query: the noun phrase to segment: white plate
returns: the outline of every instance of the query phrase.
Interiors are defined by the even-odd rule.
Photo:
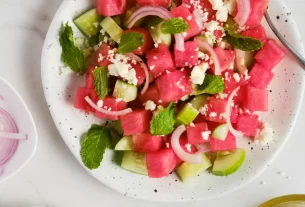
[[[206,173],[201,175],[188,184],[184,184],[178,180],[177,176],[173,174],[166,178],[158,179],[150,179],[147,177],[131,173],[122,169],[116,164],[114,154],[109,150],[104,157],[103,161],[99,169],[88,172],[98,180],[111,188],[129,196],[147,200],[168,202],[172,202],[211,199],[232,191],[248,183],[261,173],[275,157],[288,139],[288,136],[293,126],[301,104],[304,88],[304,71],[287,51],[287,55],[274,71],[276,75],[270,87],[269,112],[265,115],[265,119],[273,128],[275,132],[274,141],[268,146],[264,147],[260,145],[248,144],[248,140],[244,140],[241,146],[247,150],[247,158],[245,163],[239,171],[234,174],[227,177],[217,177]],[[95,6],[90,0],[72,0],[70,1],[64,1],[56,14],[50,27],[44,45],[42,56],[42,79],[46,98],[55,123],[64,140],[78,161],[83,166],[79,152],[80,150],[80,136],[87,131],[92,123],[102,123],[102,121],[91,116],[86,116],[81,112],[73,108],[73,103],[77,87],[85,85],[83,78],[77,75],[64,68],[60,56],[61,52],[61,48],[59,44],[59,33],[62,23],[69,21],[72,26],[72,19],[84,11]],[[287,39],[299,52],[303,52],[302,44],[300,44],[300,36],[292,17],[282,1],[278,0],[274,0],[269,7],[270,13],[277,26],[285,35]],[[268,36],[274,38],[271,31],[267,29]],[[79,35],[76,28],[74,28],[75,36]],[[275,16],[280,16],[278,21]]]
[[[0,107],[9,112],[12,117],[16,123],[18,130],[22,133],[27,134],[28,140],[20,140],[17,149],[15,153],[12,157],[8,162],[4,164],[3,168],[4,168],[3,174],[0,175],[0,183],[15,174],[26,165],[33,156],[36,150],[37,144],[37,133],[35,125],[31,114],[24,102],[16,90],[6,81],[0,77],[0,95],[2,100],[0,100]]]

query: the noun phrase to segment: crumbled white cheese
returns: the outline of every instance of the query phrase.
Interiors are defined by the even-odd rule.
[[[182,101],[186,101],[189,97],[189,95],[186,95],[182,97],[181,100]]]
[[[153,70],[155,67],[155,65],[153,65],[148,68],[151,70]]]
[[[100,100],[97,102],[97,105],[100,109],[103,105],[103,102],[104,101]]]
[[[136,73],[134,69],[130,69],[132,65],[120,62],[116,62],[114,63],[109,65],[108,67],[109,75],[114,76],[119,76],[126,80],[129,83],[135,85],[137,85],[138,81],[137,76],[136,78]]]
[[[155,43],[154,46],[156,48],[158,48],[158,43]]]
[[[213,45],[216,41],[216,38],[212,32],[208,31],[206,32],[204,32],[204,36],[206,37],[206,40],[209,45]]]
[[[151,29],[154,29],[156,27],[152,26],[151,25]]]
[[[204,24],[204,27],[209,31],[212,33],[216,30],[218,29],[218,24],[220,24],[216,21],[213,20],[209,22]]]
[[[211,133],[211,131],[206,131],[201,133],[202,137],[204,140],[208,140],[209,136]]]
[[[202,16],[202,18],[203,22],[207,22],[208,21],[208,17],[209,13],[208,12],[204,12]]]
[[[206,56],[203,52],[199,51],[198,54],[198,58],[200,59],[204,59]]]
[[[192,121],[189,125],[192,127],[195,127],[195,125]]]
[[[186,19],[190,21],[191,19],[192,21],[192,16],[190,14]]]
[[[167,141],[166,144],[166,148],[170,148],[170,145]]]
[[[210,117],[216,117],[217,113],[215,112],[211,112],[210,115]]]
[[[264,123],[263,122],[263,127],[259,132],[257,136],[255,138],[256,140],[260,140],[258,141],[263,145],[265,145],[273,139],[273,129],[268,125],[270,124]]]
[[[224,7],[226,7],[228,11],[229,14],[232,15],[236,7],[236,0],[224,0]]]
[[[199,111],[201,115],[206,115],[207,109],[208,109],[208,105],[206,103],[204,106],[199,108]]]
[[[118,98],[117,97],[116,102],[120,102],[124,99],[121,98]]]
[[[191,82],[194,84],[199,84],[199,85],[203,84],[205,78],[205,74],[207,70],[208,68],[209,70],[209,64],[205,63],[203,63],[199,65],[194,67],[191,73]]]
[[[222,7],[223,7],[224,3],[223,5],[223,0],[209,0],[212,5],[213,10],[217,10]]]
[[[233,76],[233,77],[236,82],[240,82],[240,78],[241,79],[239,74],[238,73],[234,73]]]
[[[234,62],[230,63],[230,65],[228,69],[231,70],[235,69],[234,68]]]
[[[190,151],[191,153],[191,144],[187,143],[185,146],[185,147],[189,153]]]
[[[98,62],[104,61],[103,60],[104,58],[102,54],[100,53],[99,52],[98,58]]]
[[[244,74],[245,78],[245,80],[248,80],[252,77],[248,75],[248,71],[246,70]]]
[[[112,109],[113,108],[108,108],[108,111],[111,111]]]
[[[100,32],[102,35],[105,35],[106,31],[103,29],[101,29]]]
[[[187,36],[187,32],[183,32],[182,34],[185,38]]]
[[[155,56],[152,58],[156,60],[158,58]]]
[[[144,104],[145,106],[145,110],[155,111],[154,110],[156,109],[156,105],[153,101],[149,100]]]
[[[220,93],[216,95],[216,98],[220,99],[224,99],[228,97],[228,94],[222,93]]]
[[[228,18],[228,11],[226,7],[223,6],[217,10],[216,14],[216,18],[217,20],[222,22],[226,22]]]

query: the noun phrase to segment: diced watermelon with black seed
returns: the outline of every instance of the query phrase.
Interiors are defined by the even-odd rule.
[[[208,106],[206,114],[206,120],[215,122],[222,123],[226,122],[225,117],[225,109],[227,104],[227,100],[225,99],[219,99],[215,97],[210,97],[209,101],[208,102]]]
[[[79,87],[77,90],[74,106],[76,108],[84,111],[88,113],[90,112],[94,112],[94,109],[86,102],[85,97],[87,96],[92,99],[93,102],[97,102],[98,100],[98,96],[95,91],[94,89],[85,88],[83,87]]]
[[[223,141],[218,139],[212,138],[210,140],[210,147],[211,151],[215,152],[220,151],[227,151],[236,149],[236,139],[234,135],[230,132],[229,132],[225,140]]]
[[[154,43],[150,33],[149,30],[143,27],[133,27],[133,28],[125,30],[123,33],[130,32],[136,32],[142,35],[144,40],[144,43],[137,49],[131,52],[137,55],[144,55],[146,52],[154,47]]]
[[[246,26],[250,27],[254,27],[259,25],[261,22],[267,7],[269,2],[269,0],[250,0],[250,6],[251,10],[250,15],[246,24]]]
[[[217,11],[213,10],[212,5],[209,0],[201,0],[197,1],[191,0],[182,0],[182,1],[186,6],[192,12],[196,9],[202,10],[203,12],[207,12],[208,14],[208,19],[207,23],[208,22],[212,20],[215,20],[215,16],[216,12]]]
[[[95,88],[94,84],[94,80],[93,71],[94,70],[96,66],[92,65],[91,64],[88,68],[86,76],[86,80],[85,87],[90,89],[94,89]]]
[[[245,31],[241,33],[241,35],[257,39],[261,41],[263,43],[267,42],[266,41],[266,33],[264,27],[262,25],[258,25],[260,26],[257,26],[251,29]]]
[[[123,110],[127,108],[127,102],[126,102],[119,100],[118,100],[114,97],[110,96],[106,96],[102,101],[103,101],[103,105],[102,108],[106,110],[113,111],[118,111]],[[94,116],[105,119],[110,120],[118,120],[119,118],[119,116],[117,116],[107,115],[101,112],[97,111],[95,111]]]
[[[173,150],[174,149],[169,148],[167,149],[161,149],[160,151],[156,152],[150,152],[146,154],[146,163],[148,172],[148,176],[151,178],[159,178],[167,176],[173,171],[176,166],[176,156]]]
[[[168,71],[172,72],[176,70],[176,66],[175,68],[173,57],[166,44],[158,44],[158,47],[151,50],[146,53],[147,60],[147,64],[149,69],[151,73],[155,77],[157,77],[166,73],[166,71]]]
[[[123,129],[124,135],[131,135],[144,132],[145,131],[149,129],[149,125],[152,116],[150,111],[144,110],[136,110],[132,112],[127,114],[120,117],[122,129]]]
[[[193,41],[188,41],[190,42],[184,42],[186,43],[184,45],[185,49],[183,52],[179,50],[176,49],[176,44],[175,47],[174,51],[175,63],[176,67],[187,67],[194,66],[198,64],[198,48],[197,44]]]
[[[141,6],[147,5],[154,6],[158,6],[166,8],[169,6],[170,0],[137,0],[137,3]]]
[[[201,122],[203,123],[197,123],[193,125],[195,126],[187,126],[187,135],[188,143],[193,144],[202,144],[208,142],[209,142],[209,135],[207,139],[204,139],[201,133],[209,131],[208,126],[206,122]]]
[[[221,72],[224,71],[233,66],[234,67],[235,54],[233,50],[225,50],[220,47],[218,47],[214,49],[214,50],[218,58],[219,59]],[[214,69],[216,68],[212,67],[213,72],[215,73]]]
[[[255,58],[259,64],[260,63],[263,66],[268,70],[272,70],[284,57],[285,55],[285,51],[277,44],[275,40],[268,40],[264,46],[255,56]]]
[[[250,136],[252,137],[256,136],[258,127],[258,117],[259,116],[255,115],[242,114],[237,117],[236,129],[241,132],[246,136]]]
[[[102,66],[109,67],[107,66],[112,63],[109,60],[108,55],[109,50],[110,50],[114,49],[106,43],[103,42],[99,48],[96,52],[96,57],[95,55],[96,62],[98,66]]]
[[[159,93],[156,84],[152,83],[154,84],[151,84],[147,90],[143,95],[141,94],[139,94],[139,100],[143,103],[144,103],[150,100],[151,101],[153,101],[156,105],[160,99]]]
[[[170,11],[173,16],[176,17],[181,17],[188,23],[189,27],[190,28],[185,31],[186,35],[184,35],[184,39],[186,40],[189,39],[189,38],[199,34],[200,32],[200,30],[194,16],[190,11],[185,4],[183,4],[179,6]]]
[[[244,108],[249,110],[253,112],[254,111],[268,111],[268,91],[265,89],[257,88],[250,85],[248,85],[246,89],[246,96],[244,106]]]
[[[100,15],[107,16],[111,16],[120,15],[124,13],[126,9],[126,0],[97,0],[97,11]]]
[[[193,89],[192,90],[192,85],[189,76],[188,76],[186,71],[174,71],[176,72],[172,72],[160,77],[156,80],[156,84],[158,88],[160,99],[163,102],[172,102],[180,100],[183,96],[191,94]]]
[[[148,132],[145,132],[141,133],[132,135],[132,137],[134,149],[135,152],[156,152],[160,150],[161,148],[162,143],[162,139],[161,136],[154,136],[152,135]]]
[[[269,70],[266,70],[261,64],[257,63],[256,63],[249,74],[250,78],[250,82],[252,86],[260,88],[266,88],[272,80],[274,78],[274,74]]]

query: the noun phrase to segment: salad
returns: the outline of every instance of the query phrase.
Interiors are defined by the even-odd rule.
[[[261,21],[269,0],[184,0],[180,1],[162,0],[97,0],[97,6],[75,18],[73,22],[83,35],[83,38],[74,38],[72,28],[69,23],[65,23],[59,39],[62,47],[62,59],[72,70],[86,77],[84,85],[77,88],[74,107],[102,119],[111,120],[107,125],[92,125],[81,143],[81,155],[84,165],[92,170],[100,166],[106,149],[113,149],[118,153],[123,151],[121,166],[125,170],[155,178],[167,177],[174,170],[184,183],[206,170],[217,176],[227,176],[237,171],[246,159],[246,150],[237,147],[238,139],[246,139],[265,145],[272,139],[273,129],[261,119],[257,112],[268,112],[268,94],[267,87],[274,77],[273,68],[284,58],[285,53],[274,40],[268,39]],[[116,140],[115,135],[119,135],[120,139]]]

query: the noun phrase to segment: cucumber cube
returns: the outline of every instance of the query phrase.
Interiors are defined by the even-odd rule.
[[[149,31],[150,31],[150,33],[154,42],[158,44],[159,42],[160,44],[160,41],[165,44],[169,47],[170,47],[172,40],[172,36],[173,35],[169,34],[162,33],[161,29],[161,25],[162,25],[164,21],[160,23],[155,26],[152,26]]]
[[[133,151],[125,151],[122,159],[121,166],[124,169],[128,171],[144,175],[148,175],[148,173],[146,165],[146,155],[143,153],[137,153]]]
[[[123,33],[123,31],[117,23],[110,17],[107,17],[103,19],[100,24],[101,26],[109,35],[115,42],[119,43],[119,41]]]
[[[200,96],[195,96],[190,103],[191,103],[193,107],[199,111],[201,107],[202,107],[206,106],[204,105],[207,104],[208,100],[207,100],[209,96],[205,95],[198,95]]]
[[[128,102],[135,100],[137,97],[137,86],[130,84],[124,82],[120,80],[117,80],[115,86],[113,94],[113,96],[117,98],[121,98],[123,101]]]
[[[181,125],[182,124],[187,125],[191,123],[197,116],[199,113],[199,111],[195,108],[193,107],[191,103],[187,103],[177,115],[175,121],[177,125]]]
[[[115,149],[117,151],[128,151],[133,150],[133,145],[132,136],[126,136],[122,138],[121,138],[119,142],[116,144]]]

